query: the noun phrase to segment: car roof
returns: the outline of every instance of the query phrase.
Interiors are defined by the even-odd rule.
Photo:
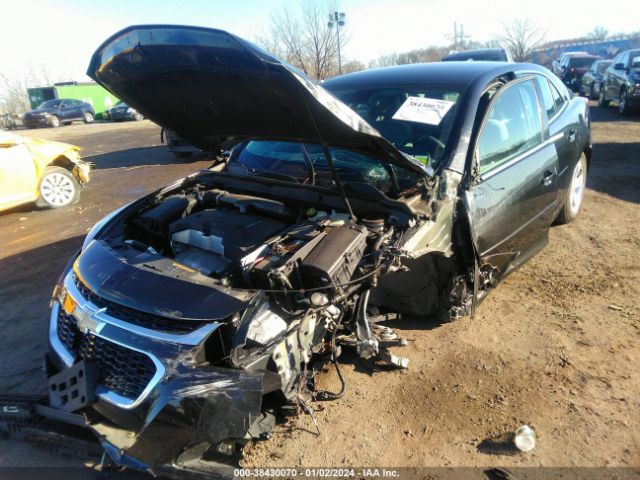
[[[579,53],[574,55],[573,56],[572,54],[571,59],[578,58],[593,58],[600,59],[602,58],[597,55],[595,55],[587,53]]]
[[[322,85],[330,90],[336,88],[347,88],[351,86],[380,85],[417,85],[421,84],[440,85],[469,85],[478,78],[490,72],[495,70],[496,75],[514,70],[515,65],[529,67],[533,65],[490,61],[484,62],[448,61],[446,62],[437,62],[401,65],[389,67],[365,70],[344,75],[324,81]]]
[[[452,53],[444,57],[443,59],[455,60],[457,58],[462,58],[466,59],[473,56],[493,55],[498,54],[506,57],[506,51],[502,48],[485,48],[483,49],[478,49],[466,50]]]

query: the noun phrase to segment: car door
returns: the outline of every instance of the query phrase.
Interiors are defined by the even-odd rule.
[[[526,260],[546,243],[557,197],[556,176],[558,165],[558,156],[555,143],[545,140],[543,134],[543,118],[532,76],[514,81],[500,89],[490,103],[475,140],[473,160],[473,178],[464,194],[464,201],[474,242],[483,269],[488,264],[493,271],[503,274]]]
[[[73,119],[78,120],[83,118],[83,102],[79,100],[72,100]]]
[[[30,201],[34,199],[38,180],[37,171],[27,146],[19,141],[19,137],[4,135],[0,131],[0,210],[25,202]]]
[[[552,80],[543,75],[536,75],[536,85],[544,114],[543,119],[544,133],[546,141],[555,143],[558,156],[558,167],[557,171],[558,191],[564,184],[570,168],[575,162],[579,155],[579,143],[578,139],[579,125],[576,116],[567,113],[569,98],[562,95]],[[555,200],[559,202],[560,192]],[[546,118],[546,127],[544,124]]]
[[[62,122],[71,120],[72,109],[71,108],[70,101],[68,100],[62,100],[59,106],[59,117]]]
[[[610,80],[608,86],[607,99],[617,101],[619,97],[620,89],[624,81],[625,69],[629,59],[628,53],[622,53],[615,59],[610,72]],[[622,63],[622,69],[615,67],[620,65]]]

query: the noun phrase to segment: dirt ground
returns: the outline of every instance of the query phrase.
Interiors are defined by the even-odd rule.
[[[475,317],[444,324],[405,320],[390,323],[409,344],[396,352],[411,358],[407,371],[375,371],[346,354],[342,366],[348,385],[347,395],[338,401],[314,404],[321,435],[317,436],[310,416],[297,417],[277,427],[271,439],[247,447],[244,467],[305,466],[640,466],[640,178],[640,116],[620,117],[592,106],[594,152],[583,212],[574,224],[552,228],[548,247],[508,278],[480,306]],[[108,211],[208,164],[204,161],[178,163],[159,144],[159,129],[148,121],[118,125],[82,125],[37,131],[32,135],[78,143],[85,148],[85,155],[98,166],[77,207],[59,211],[37,211],[28,206],[0,215],[0,327],[3,333],[0,354],[0,391],[33,392],[42,388],[41,358],[46,348],[49,297],[57,275],[90,226]],[[535,428],[539,444],[531,454],[497,454],[486,440],[513,431],[523,423]],[[4,440],[0,444],[0,465],[50,465],[56,458]],[[333,369],[320,377],[320,387],[337,390],[339,385]]]

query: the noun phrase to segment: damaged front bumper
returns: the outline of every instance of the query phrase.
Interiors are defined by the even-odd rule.
[[[299,375],[299,371],[286,371],[288,361],[300,364],[302,352],[311,345],[315,325],[303,320],[304,332],[293,332],[269,348],[234,355],[233,364],[240,368],[197,365],[198,353],[222,324],[211,321],[187,333],[178,334],[149,329],[123,321],[92,302],[73,272],[69,271],[64,277],[57,297],[52,303],[49,333],[49,402],[52,407],[84,414],[105,451],[116,464],[132,468],[151,469],[169,464],[179,464],[204,455],[220,457],[218,464],[233,463],[247,440],[263,438],[275,424],[275,417],[265,410],[263,400],[265,393],[279,389],[292,394],[286,383]],[[266,371],[268,362],[275,363],[275,371]]]

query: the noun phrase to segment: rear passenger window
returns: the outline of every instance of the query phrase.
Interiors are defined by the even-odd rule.
[[[555,112],[558,112],[562,107],[564,103],[564,100],[560,93],[559,93],[557,89],[551,82],[547,81],[547,83],[551,91],[552,96],[553,96],[555,108]]]
[[[485,173],[510,160],[542,142],[542,128],[534,86],[531,80],[526,80],[509,87],[499,93],[486,118],[479,137],[477,147],[480,174]]]
[[[549,84],[546,78],[541,76],[536,76],[536,81],[541,92],[541,102],[543,107],[547,114],[547,118],[552,118],[557,110],[555,100],[552,94],[552,88]]]

